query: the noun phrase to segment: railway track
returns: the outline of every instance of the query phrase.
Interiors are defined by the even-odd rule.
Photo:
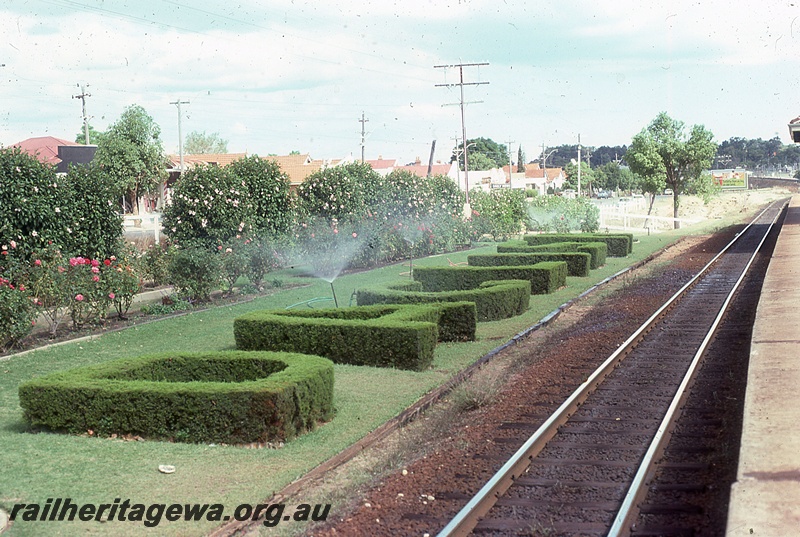
[[[708,416],[705,399],[692,394],[691,386],[697,381],[702,390],[715,392],[713,374],[729,379],[734,376],[724,362],[724,350],[704,368],[703,364],[719,328],[733,300],[786,205],[777,202],[763,211],[723,251],[655,313],[596,370],[586,372],[587,380],[546,420],[533,406],[529,414],[531,421],[506,423],[502,427],[526,429],[533,423],[542,423],[528,440],[438,535],[442,537],[474,533],[484,535],[530,534],[545,535],[694,535],[693,518],[699,508],[686,497],[706,492],[708,486],[692,478],[692,473],[707,471],[708,464],[701,456],[715,447],[685,441],[708,438],[720,419]],[[676,446],[663,455],[682,413],[686,415],[675,437]],[[739,320],[738,330],[745,330],[747,322]],[[707,376],[698,381],[698,371]]]

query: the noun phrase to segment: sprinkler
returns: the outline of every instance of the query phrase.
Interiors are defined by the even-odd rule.
[[[333,281],[332,282],[331,280],[330,285],[332,292],[335,305],[336,308],[339,308],[338,303],[334,288]]]

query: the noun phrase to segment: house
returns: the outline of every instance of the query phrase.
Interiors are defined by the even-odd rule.
[[[384,159],[379,155],[378,159],[370,160],[365,160],[365,163],[369,164],[373,169],[378,174],[385,177],[395,169],[397,165],[396,159]]]
[[[273,155],[265,156],[260,158],[273,161],[279,166],[282,171],[288,175],[291,189],[295,189],[301,184],[312,174],[328,167],[342,165],[353,162],[352,155],[342,159],[319,160],[311,158],[309,154],[301,154],[297,153],[283,156]],[[224,167],[240,159],[248,157],[247,153],[230,153],[228,154],[196,154],[183,156],[185,170],[191,169],[194,165],[206,165]],[[178,155],[168,155],[168,169],[170,176],[167,182],[168,187],[172,186],[180,174],[180,159]]]
[[[525,173],[511,173],[511,188],[530,189],[538,191],[540,195],[546,195],[549,189],[557,190],[561,190],[566,180],[566,176],[562,168],[558,167],[545,169],[540,167],[539,163],[536,162],[525,165]],[[506,173],[508,168],[506,167]]]
[[[510,188],[511,184],[507,173],[507,169],[501,168],[495,168],[487,170],[470,170],[468,177],[470,190],[477,188],[487,192],[498,188]]]
[[[66,173],[71,165],[84,165],[90,163],[93,159],[97,149],[97,145],[84,145],[51,136],[45,136],[26,139],[10,146],[10,148],[19,148],[23,151],[35,157],[44,164],[55,166],[58,173]]]
[[[464,189],[463,182],[457,164],[453,162],[446,164],[439,162],[430,166],[430,174],[428,164],[423,165],[419,157],[417,157],[414,163],[407,165],[396,166],[394,170],[404,170],[421,177],[441,175],[449,177],[459,184],[462,190]]]

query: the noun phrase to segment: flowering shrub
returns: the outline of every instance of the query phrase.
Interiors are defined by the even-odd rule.
[[[8,245],[11,240],[17,241],[22,258],[34,249],[45,245],[49,240],[60,245],[68,242],[69,232],[64,224],[67,208],[71,205],[72,199],[65,177],[56,175],[53,168],[43,164],[34,157],[16,148],[0,150],[0,243]]]
[[[265,276],[270,272],[281,266],[282,262],[281,256],[276,250],[273,242],[266,239],[255,239],[246,244],[249,252],[249,257],[247,271],[247,276],[251,284],[258,290],[262,288]]]
[[[367,204],[370,199],[376,199],[381,177],[367,164],[356,163],[343,166],[330,167],[311,174],[297,189],[298,210],[301,214],[301,220],[307,221],[314,218],[321,218],[330,222],[334,220],[344,223],[358,222],[367,212]]]
[[[15,344],[29,334],[35,321],[35,311],[28,292],[24,285],[16,285],[4,277],[0,277],[0,349],[5,349]]]
[[[534,231],[565,233],[578,230],[582,232],[592,233],[597,231],[599,227],[599,208],[587,198],[570,199],[558,196],[539,196],[529,200],[528,209],[528,228]]]
[[[160,244],[151,244],[136,260],[137,267],[143,280],[150,281],[155,286],[159,286],[167,284],[169,280],[169,272],[168,270],[170,258],[175,252],[175,246],[169,243],[164,243]]]
[[[163,215],[164,229],[171,239],[179,244],[190,241],[203,244],[210,248],[239,234],[252,231],[253,213],[252,200],[244,182],[224,168],[212,166],[196,166],[183,175],[176,183],[172,198],[172,203],[167,206]]]
[[[203,245],[191,244],[181,245],[170,259],[169,270],[171,277],[171,282],[175,287],[177,292],[193,301],[205,301],[209,299],[211,292],[218,289],[222,281],[222,274],[221,257]]]
[[[230,246],[219,245],[217,248],[219,253],[221,264],[223,278],[228,286],[228,294],[232,294],[235,285],[238,279],[246,274],[248,270],[250,259],[250,253],[247,247],[250,241],[246,241],[240,238],[237,238],[230,242]]]
[[[253,155],[233,162],[227,169],[246,188],[252,203],[252,217],[253,231],[260,236],[276,237],[286,233],[291,227],[293,223],[293,203],[290,194],[290,181],[288,175],[282,171],[276,162]]]
[[[122,234],[121,220],[116,211],[115,198],[100,168],[73,167],[66,176],[56,174],[54,168],[41,163],[34,157],[16,148],[0,150],[0,243],[8,245],[11,240],[17,242],[20,260],[29,260],[32,252],[51,243],[57,245],[62,251],[77,255],[107,256],[112,254],[118,239]]]
[[[524,191],[512,189],[502,189],[486,192],[479,189],[475,189],[470,192],[470,199],[472,211],[472,237],[476,240],[484,235],[488,235],[494,240],[505,240],[511,235],[520,233],[523,229],[523,224],[527,216],[526,205],[526,199]]]

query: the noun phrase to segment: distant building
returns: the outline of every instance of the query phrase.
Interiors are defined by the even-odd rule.
[[[10,148],[18,147],[23,151],[35,157],[44,164],[55,166],[57,173],[66,173],[71,165],[86,165],[92,161],[97,149],[97,145],[84,145],[51,136],[30,138],[14,144]]]
[[[512,173],[510,179],[511,187],[516,189],[537,190],[541,196],[547,194],[549,189],[557,190],[561,190],[566,180],[566,176],[562,168],[558,167],[544,169],[540,167],[539,163],[534,163],[525,164],[525,172]],[[506,175],[508,172],[508,166],[504,168]]]

